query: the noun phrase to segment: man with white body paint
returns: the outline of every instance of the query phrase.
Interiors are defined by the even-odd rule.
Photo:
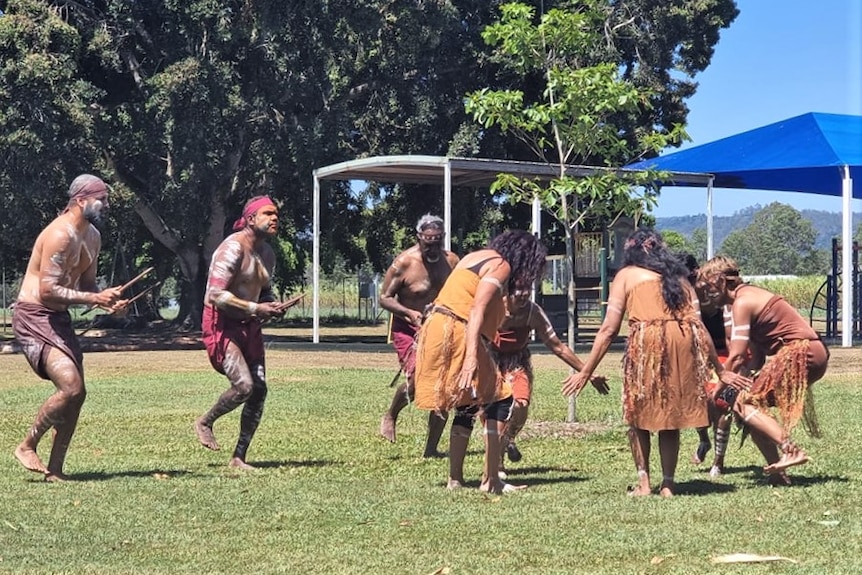
[[[267,392],[265,377],[264,347],[261,326],[262,321],[281,315],[300,300],[296,298],[282,303],[277,302],[271,288],[271,278],[275,262],[275,253],[266,240],[276,235],[278,222],[277,208],[269,197],[257,196],[246,203],[241,217],[233,226],[234,232],[221,243],[212,256],[204,300],[202,324],[203,338],[211,364],[218,372],[227,376],[231,386],[218,399],[211,409],[195,422],[195,429],[201,445],[213,450],[220,449],[213,432],[214,421],[244,404],[240,421],[240,435],[228,465],[243,469],[254,469],[246,460],[246,453],[260,421]]]
[[[74,179],[68,191],[69,201],[65,210],[46,227],[36,239],[16,303],[13,318],[13,328],[16,338],[33,370],[41,377],[52,381],[57,390],[42,405],[24,440],[15,448],[14,455],[27,470],[44,474],[47,481],[64,481],[63,467],[66,455],[86,394],[83,373],[82,354],[68,311],[69,305],[82,304],[101,307],[112,312],[124,307],[126,300],[120,300],[121,291],[119,286],[98,291],[96,281],[97,260],[101,246],[101,234],[94,225],[108,207],[108,187],[96,176],[85,174]],[[54,430],[53,444],[48,465],[44,465],[36,451],[42,437],[52,426]]]

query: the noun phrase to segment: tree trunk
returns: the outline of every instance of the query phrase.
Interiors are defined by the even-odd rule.
[[[568,267],[567,298],[567,318],[568,322],[567,339],[568,346],[573,350],[575,345],[575,329],[576,331],[575,318],[576,295],[575,286],[575,262],[574,237],[571,228],[566,226],[565,242],[567,259],[569,263]],[[572,423],[577,421],[577,416],[576,412],[577,400],[574,394],[568,397],[568,406],[566,422]]]

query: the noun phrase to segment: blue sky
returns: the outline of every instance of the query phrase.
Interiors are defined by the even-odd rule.
[[[730,27],[723,30],[709,67],[695,78],[699,85],[696,94],[687,101],[690,110],[687,130],[692,141],[685,144],[681,149],[706,143],[809,112],[862,115],[862,1],[854,0],[736,0],[740,14]],[[841,212],[841,198],[811,194],[719,189],[714,191],[713,210],[715,215],[726,216],[746,207],[757,204],[764,206],[775,201],[791,205],[797,209],[816,209]],[[681,188],[665,187],[654,215],[664,217],[706,213],[706,191],[702,188]],[[853,212],[862,211],[862,201],[853,200]]]

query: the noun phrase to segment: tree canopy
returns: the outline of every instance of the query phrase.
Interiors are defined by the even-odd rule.
[[[815,248],[814,244],[817,233],[810,221],[804,219],[800,213],[789,205],[774,202],[768,205],[754,215],[753,222],[743,229],[735,231],[728,235],[722,244],[720,252],[736,260],[743,274],[794,274],[803,275],[825,272],[826,259],[821,251]]]
[[[78,1],[0,0],[0,143],[6,151],[0,169],[0,191],[6,216],[0,224],[3,265],[19,271],[37,231],[66,203],[62,193],[77,173],[94,172],[113,185],[112,220],[104,235],[106,258],[122,251],[131,266],[158,264],[160,276],[175,275],[182,290],[180,317],[197,324],[209,257],[248,197],[264,192],[273,196],[282,208],[277,285],[286,287],[301,280],[309,246],[311,173],[315,167],[362,156],[403,153],[523,158],[525,151],[478,127],[463,110],[464,95],[485,86],[510,86],[513,79],[492,59],[479,34],[496,16],[500,2],[475,0],[396,3],[384,0],[323,0],[318,2],[175,0],[84,0]],[[604,3],[604,38],[591,57],[616,63],[631,83],[651,86],[652,111],[628,116],[624,133],[632,141],[645,127],[666,129],[685,121],[685,100],[695,89],[690,77],[707,65],[719,32],[737,14],[733,0],[674,1],[632,0]],[[371,261],[375,267],[385,265],[421,213],[441,209],[425,194],[407,194],[402,186],[372,187],[359,191],[337,184],[323,207],[325,267],[342,258],[352,268]],[[521,213],[484,194],[471,194],[453,222],[462,247],[476,245],[498,225],[519,221]],[[573,3],[547,1],[541,6],[569,8]]]

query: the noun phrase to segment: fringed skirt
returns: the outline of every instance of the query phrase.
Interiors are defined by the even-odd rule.
[[[755,379],[755,383],[750,393],[741,395],[739,400],[763,409],[777,407],[785,433],[789,434],[801,419],[806,430],[814,437],[819,437],[820,433],[815,410],[811,384],[824,375],[829,355],[825,345],[821,341],[795,340],[784,345],[778,351],[764,366]]]
[[[628,341],[624,358],[623,413],[624,421],[635,428],[651,431],[671,430],[705,426],[709,424],[704,384],[709,378],[707,334],[698,320],[671,320],[630,322]]]

